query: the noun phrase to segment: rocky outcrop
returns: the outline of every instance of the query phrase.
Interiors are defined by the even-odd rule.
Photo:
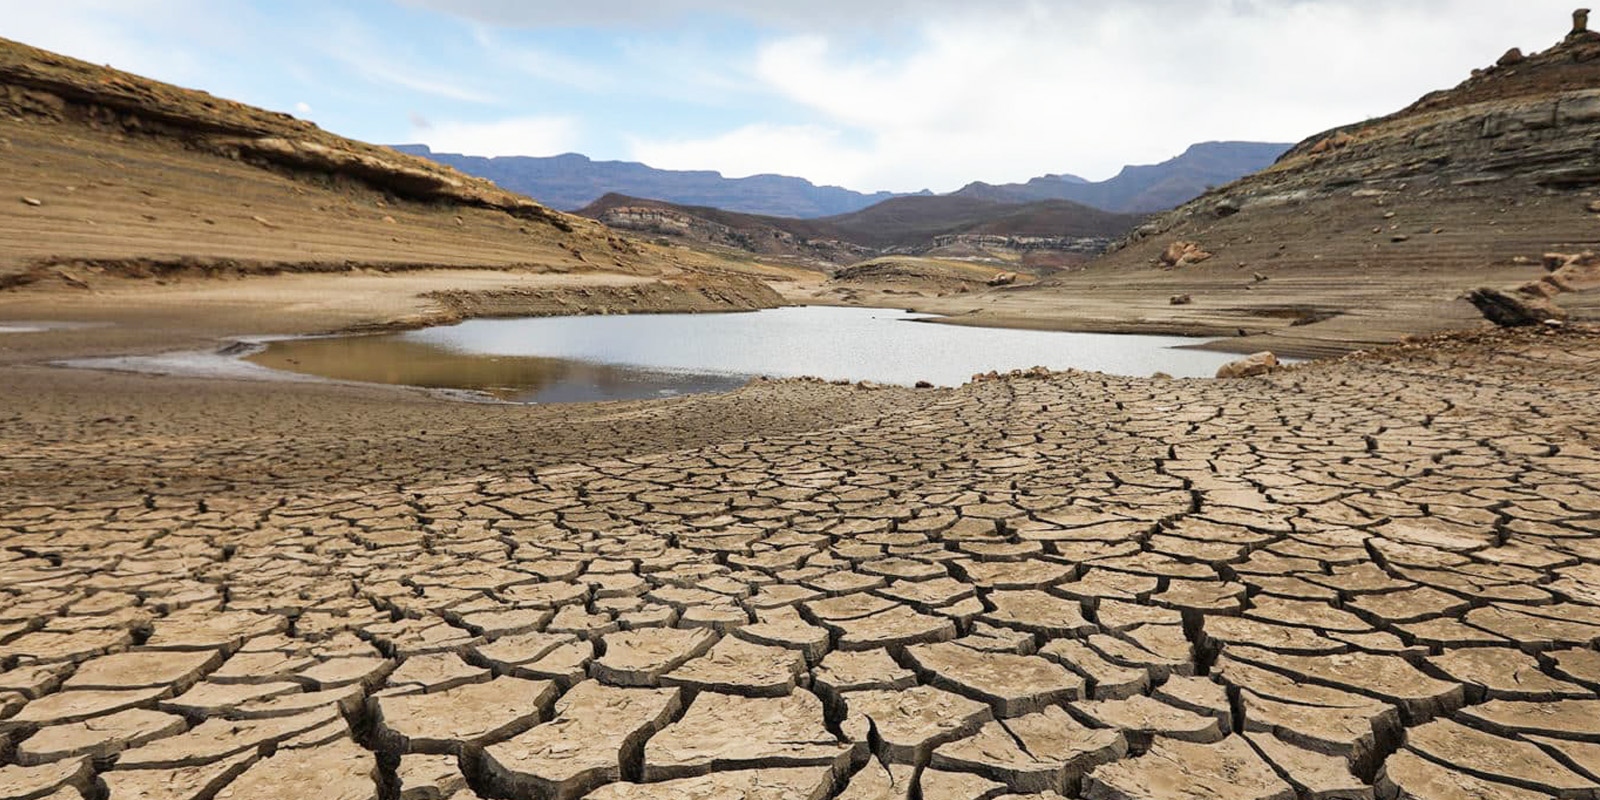
[[[1173,267],[1178,267],[1201,263],[1210,259],[1213,254],[1205,250],[1195,242],[1181,241],[1175,241],[1167,246],[1158,259],[1162,265]]]
[[[1268,374],[1278,367],[1279,363],[1275,355],[1270,352],[1259,352],[1220,367],[1216,374],[1216,378],[1223,379],[1251,377]]]
[[[1470,293],[1467,298],[1488,320],[1501,327],[1522,327],[1538,325],[1548,321],[1558,321],[1566,319],[1567,313],[1549,300],[1544,298],[1505,292],[1490,288],[1480,288]]]

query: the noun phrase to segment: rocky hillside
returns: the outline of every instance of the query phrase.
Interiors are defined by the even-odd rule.
[[[1110,180],[1090,182],[1073,175],[1052,175],[1035,178],[1025,183],[997,185],[973,183],[958,191],[957,195],[1003,202],[1022,203],[1050,200],[1068,200],[1115,212],[1142,213],[1168,210],[1211,189],[1267,167],[1292,147],[1287,144],[1245,142],[1210,142],[1192,145],[1181,155],[1159,164],[1128,166]]]
[[[815,264],[847,264],[877,255],[875,249],[833,238],[820,226],[808,221],[739,213],[711,207],[688,206],[612,193],[604,196],[574,213],[598,221],[615,230],[706,248],[723,248],[764,256],[788,257]]]
[[[1478,286],[1515,285],[1539,276],[1544,253],[1578,254],[1600,246],[1600,34],[1580,29],[1545,51],[1527,54],[1514,49],[1452,89],[1434,92],[1395,114],[1325,132],[1298,144],[1270,168],[1213,191],[1143,225],[1111,253],[1080,274],[1057,276],[1018,293],[1019,303],[1030,291],[1046,302],[1065,302],[1092,287],[1149,285],[1151,305],[1166,305],[1168,293],[1193,292],[1193,304],[1172,312],[1232,326],[1219,312],[1253,307],[1260,315],[1235,326],[1248,332],[1290,324],[1274,320],[1265,298],[1281,309],[1319,308],[1292,321],[1304,326],[1283,334],[1314,338],[1320,326],[1345,326],[1338,335],[1382,341],[1426,325],[1474,324],[1476,316],[1460,298]],[[1593,300],[1576,294],[1557,301],[1580,309]],[[1283,294],[1292,286],[1303,287],[1297,296]]]
[[[0,284],[0,288],[58,279],[78,286],[103,273],[139,276],[294,271],[341,271],[359,267],[483,266],[644,271],[656,269],[631,245],[603,227],[425,159],[336,136],[304,121],[0,39]]]

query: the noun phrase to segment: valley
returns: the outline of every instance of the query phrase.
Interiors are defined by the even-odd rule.
[[[1543,52],[1514,52],[1395,113],[1319,133],[1287,149],[1243,147],[1264,164],[1215,181],[1216,147],[1192,147],[1166,182],[1137,167],[1099,185],[1065,175],[918,197],[849,196],[787,181],[754,181],[810,210],[648,199],[619,184],[557,204],[408,152],[352,141],[303,120],[0,39],[0,797],[56,800],[326,798],[357,800],[1523,800],[1600,797],[1600,201],[1600,43],[1580,11],[1570,32]],[[921,346],[927,364],[984,363],[935,382],[796,376],[723,381],[675,396],[587,403],[603,392],[516,403],[566,377],[604,388],[627,377],[599,363],[612,336],[636,350],[696,347],[690,315],[761,310],[834,337],[898,368],[889,344]],[[1013,366],[1020,338],[960,339],[973,327],[1196,336],[1210,377]],[[800,350],[728,315],[691,368],[800,359]],[[941,315],[887,330],[865,308]],[[483,339],[463,379],[448,358],[471,332]]]

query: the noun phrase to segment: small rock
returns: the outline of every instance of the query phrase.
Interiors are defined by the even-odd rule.
[[[925,380],[919,380],[914,384],[914,388],[921,389],[929,389],[934,388],[934,384]]]
[[[382,218],[382,222],[386,224],[397,224],[397,220],[392,216],[386,215]]]
[[[29,206],[38,207],[43,205],[43,202],[39,199],[27,196],[20,197],[22,203]]]
[[[1600,214],[1600,200],[1589,201],[1586,207],[1587,211],[1593,213]]]
[[[1409,242],[1410,236],[1406,234],[1396,234],[1391,237],[1391,242],[1398,243]]]
[[[1519,48],[1515,47],[1510,49],[1497,60],[1496,65],[1502,67],[1507,67],[1522,63],[1527,58]]]
[[[987,285],[994,287],[1006,286],[1014,284],[1018,278],[1017,272],[1003,272],[997,274],[987,281]]]
[[[1255,272],[1257,273],[1253,273],[1252,277],[1255,282],[1263,282],[1268,280],[1268,276],[1259,272]]]
[[[1578,256],[1570,254],[1550,252],[1542,255],[1542,263],[1546,271],[1554,272],[1562,267]]]
[[[1169,298],[1169,304],[1174,306],[1187,305],[1191,304],[1193,300],[1192,296],[1188,294],[1177,294],[1179,295],[1174,295]]]
[[[1216,377],[1223,379],[1250,377],[1268,374],[1279,365],[1276,355],[1268,351],[1262,351],[1225,365],[1217,370]]]
[[[276,229],[280,227],[272,223],[260,215],[252,215],[251,220],[268,229]]]

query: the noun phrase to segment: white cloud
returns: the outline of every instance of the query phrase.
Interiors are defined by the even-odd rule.
[[[925,17],[913,46],[898,51],[824,33],[800,33],[766,42],[750,72],[770,92],[802,108],[801,124],[750,123],[692,140],[637,137],[634,156],[659,166],[713,168],[735,175],[758,171],[792,174],[860,189],[952,190],[971,180],[1016,181],[1047,172],[1072,171],[1095,180],[1111,176],[1124,164],[1156,162],[1176,155],[1193,142],[1222,139],[1293,142],[1334,126],[1398,110],[1428,91],[1453,85],[1512,45],[1537,50],[1566,34],[1568,4],[1549,0],[1465,0],[1383,4],[1361,0],[1206,0],[1192,3],[1020,3],[999,14],[987,5]]]
[[[27,0],[0,0],[0,35],[35,46],[93,62],[171,82],[190,84],[204,77],[205,70],[193,55],[163,40],[202,28],[212,37],[225,38],[227,24],[207,18],[203,8],[196,8],[196,0],[58,0],[42,3]],[[162,26],[158,36],[146,29],[149,20],[173,20],[172,26]]]
[[[473,30],[473,38],[480,50],[492,60],[531,78],[593,92],[611,89],[618,80],[602,66],[570,58],[551,52],[505,42],[489,28],[478,24]]]
[[[343,63],[364,79],[377,83],[390,85],[414,92],[446,99],[481,104],[495,104],[500,101],[493,95],[458,83],[432,76],[424,71],[418,71],[369,52],[353,52],[340,49],[328,50],[328,55]]]
[[[446,66],[425,58],[425,42],[388,39],[366,19],[335,5],[320,22],[316,46],[322,55],[347,67],[357,76],[367,81],[441,99],[485,105],[500,104],[500,98],[475,86],[478,81],[457,76]]]
[[[297,114],[304,116],[312,113],[313,109],[308,103],[302,101],[296,103],[294,107]]]
[[[524,117],[488,122],[435,121],[425,127],[413,127],[411,140],[425,143],[436,151],[481,156],[502,156],[513,155],[546,156],[570,152],[579,146],[579,125],[574,119],[566,117]]]

